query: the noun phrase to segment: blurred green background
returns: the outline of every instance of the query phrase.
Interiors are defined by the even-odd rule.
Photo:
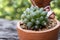
[[[0,18],[4,18],[9,20],[20,19],[20,17],[23,12],[26,8],[31,6],[31,4],[30,0],[0,0]],[[59,21],[60,19],[60,0],[52,0],[50,4],[52,5],[50,5],[52,9],[56,14],[56,18],[57,17]]]

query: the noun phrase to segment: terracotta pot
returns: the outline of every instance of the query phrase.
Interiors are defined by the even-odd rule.
[[[45,7],[49,5],[50,5],[51,0],[31,0],[32,3],[35,7],[35,3],[38,7]]]
[[[58,40],[58,36],[59,28],[59,21],[57,21],[57,25],[53,28],[48,30],[40,31],[35,31],[22,29],[20,26],[20,22],[18,22],[17,27],[18,35],[20,40]]]

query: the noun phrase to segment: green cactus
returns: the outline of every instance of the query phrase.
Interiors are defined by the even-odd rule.
[[[47,22],[47,18],[46,17],[47,13],[46,10],[45,12],[43,8],[33,7],[29,8],[27,8],[21,16],[21,19],[24,19],[22,20],[26,25],[27,29],[37,30],[38,28],[38,31],[40,27],[40,29],[44,28],[45,25],[46,27]],[[25,15],[24,16],[24,14],[25,14]]]

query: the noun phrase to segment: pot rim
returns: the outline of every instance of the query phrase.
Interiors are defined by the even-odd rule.
[[[18,29],[28,33],[43,33],[52,31],[58,28],[59,28],[60,24],[60,23],[57,19],[56,22],[57,20],[57,25],[54,27],[50,29],[41,31],[36,31],[28,30],[22,29],[20,26],[20,22],[21,22],[20,20],[17,24],[17,27]]]

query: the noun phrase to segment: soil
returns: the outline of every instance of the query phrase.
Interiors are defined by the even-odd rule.
[[[50,29],[56,26],[57,24],[57,22],[53,20],[49,20],[48,24],[47,24],[45,28],[44,26],[41,30],[41,28],[35,29],[28,29],[25,24],[20,24],[21,28],[25,29],[26,30],[30,30],[37,31],[41,31]]]

